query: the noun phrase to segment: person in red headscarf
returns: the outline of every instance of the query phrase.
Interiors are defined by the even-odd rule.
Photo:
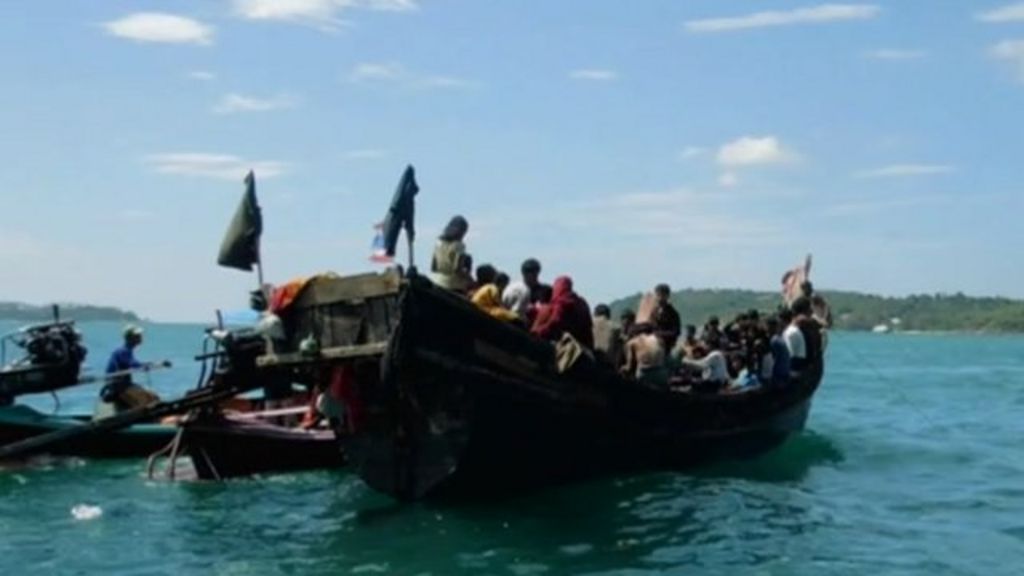
[[[589,348],[593,348],[593,326],[588,303],[581,297],[573,291],[572,280],[566,276],[561,276],[556,279],[553,286],[551,302],[540,309],[532,327],[531,332],[535,335],[548,340],[558,340],[565,333],[569,333],[583,345]]]

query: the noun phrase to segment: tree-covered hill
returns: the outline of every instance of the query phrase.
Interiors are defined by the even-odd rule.
[[[886,324],[900,330],[949,331],[1024,332],[1024,301],[990,297],[971,297],[960,294],[915,295],[904,297],[887,297],[850,292],[821,290],[832,308],[837,329],[856,330],[869,330],[880,324]],[[673,293],[672,301],[679,310],[685,324],[701,325],[710,315],[717,315],[726,321],[739,312],[754,309],[765,311],[775,310],[780,302],[779,293],[729,289],[687,289]],[[616,313],[625,307],[636,308],[640,294],[613,302],[612,306]]]
[[[138,316],[133,312],[111,307],[76,304],[60,304],[60,315],[62,319],[81,321],[93,321],[102,320],[113,321],[134,322],[139,320]],[[0,302],[0,320],[31,323],[48,321],[53,318],[52,307],[48,305],[40,306],[14,302]]]

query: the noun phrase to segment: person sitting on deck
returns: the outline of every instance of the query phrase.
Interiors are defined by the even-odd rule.
[[[143,343],[143,330],[136,325],[127,325],[123,331],[124,345],[116,349],[111,355],[106,368],[108,382],[100,391],[102,402],[113,405],[115,411],[125,410],[155,403],[160,400],[157,395],[133,382],[130,372],[134,370],[148,370],[156,366],[170,367],[170,362],[166,361],[159,363],[141,363],[134,357],[134,350]]]
[[[485,263],[478,266],[477,265],[475,277],[474,290],[481,288],[487,285],[495,283],[498,273],[497,269],[490,264]]]
[[[714,344],[718,347],[722,346],[724,338],[724,335],[720,328],[720,322],[718,316],[711,316],[703,328],[701,338],[703,341],[706,348],[710,349],[712,344]]]
[[[517,322],[521,318],[514,312],[505,308],[502,304],[500,296],[500,290],[495,282],[491,282],[477,289],[474,293],[471,300],[474,305],[493,317],[503,321],[512,322]]]
[[[730,381],[729,367],[726,357],[721,349],[721,341],[710,341],[708,345],[709,352],[700,359],[682,359],[683,365],[701,370],[702,385],[718,390],[725,386]]]
[[[498,272],[494,282],[497,287],[498,287],[500,296],[504,294],[510,282],[510,279],[507,273],[502,272]]]
[[[434,251],[431,264],[432,280],[439,286],[457,292],[466,293],[472,285],[472,279],[470,272],[472,265],[472,259],[466,252],[464,240],[469,228],[468,221],[463,217],[457,215],[451,219],[440,236]]]
[[[624,363],[621,371],[625,376],[635,378],[640,384],[657,389],[667,389],[669,384],[669,372],[666,362],[666,356],[662,340],[656,335],[653,324],[646,322],[636,324],[633,328],[633,336],[626,342],[624,352]]]
[[[769,353],[763,358],[761,366],[761,381],[767,387],[783,387],[788,384],[790,376],[790,357],[789,350],[782,336],[782,326],[779,319],[774,317],[768,317],[765,322],[767,334],[769,338]]]
[[[532,326],[531,332],[535,335],[548,340],[559,340],[564,333],[572,335],[580,344],[589,349],[593,349],[593,326],[589,306],[585,300],[573,291],[572,280],[566,276],[561,276],[555,280],[550,303],[541,307]]]
[[[793,313],[789,310],[784,310],[779,313],[780,323],[785,326],[781,336],[786,346],[790,359],[790,373],[797,376],[805,367],[807,363],[806,343],[802,332],[795,322]]]
[[[598,352],[614,366],[618,367],[621,363],[622,351],[622,338],[621,329],[612,322],[610,308],[605,304],[598,304],[594,310],[593,320],[594,350]]]
[[[505,306],[525,318],[533,318],[539,306],[550,302],[552,298],[552,287],[540,282],[539,277],[541,270],[541,265],[538,260],[531,258],[523,262],[521,268],[522,280],[509,285],[503,296],[503,302]]]
[[[689,324],[685,326],[683,340],[680,346],[680,350],[681,354],[678,354],[683,358],[695,358],[697,353],[697,349],[701,347],[701,343],[696,337],[697,330],[695,325]]]
[[[655,287],[655,293],[657,305],[652,318],[658,336],[662,338],[665,350],[670,351],[674,349],[681,333],[681,322],[680,315],[670,301],[671,295],[671,288],[666,284],[660,284]]]
[[[619,324],[622,337],[628,340],[631,334],[632,330],[636,323],[636,313],[630,309],[624,309],[619,315]]]
[[[625,361],[621,371],[625,376],[635,378],[640,384],[657,389],[667,389],[669,385],[669,372],[666,360],[667,353],[662,339],[657,336],[654,325],[650,320],[657,307],[656,297],[649,293],[641,299],[636,316],[636,323],[629,328],[629,340],[625,343],[624,357]]]

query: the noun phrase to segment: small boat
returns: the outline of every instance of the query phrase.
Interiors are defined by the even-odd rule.
[[[0,406],[10,405],[18,395],[49,392],[79,384],[81,367],[88,350],[81,344],[81,335],[75,330],[73,321],[61,321],[58,308],[54,306],[54,322],[30,325],[0,337]],[[12,361],[7,360],[8,348],[22,349],[22,356]]]
[[[220,480],[257,474],[340,468],[346,463],[334,430],[321,428],[306,430],[301,428],[281,426],[239,415],[216,414],[183,424],[183,449],[189,456],[198,477],[205,480]]]
[[[78,436],[65,443],[59,443],[48,448],[47,452],[57,455],[90,458],[143,458],[165,446],[173,439],[177,429],[174,425],[150,423],[136,425],[124,430],[97,433]],[[48,433],[82,426],[92,420],[92,415],[49,415],[24,405],[0,407],[0,446]]]
[[[357,376],[347,397],[349,410],[362,413],[342,441],[352,469],[372,488],[404,501],[439,496],[485,496],[625,470],[648,469],[678,469],[713,460],[752,457],[769,450],[803,428],[824,369],[820,361],[785,388],[732,394],[690,393],[649,389],[623,377],[582,349],[570,354],[517,328],[484,314],[465,299],[439,288],[413,272],[404,278],[392,272],[322,280],[307,287],[282,318],[290,342],[280,352],[256,360],[262,369],[316,372],[345,365]],[[316,354],[300,353],[300,340],[317,340]]]

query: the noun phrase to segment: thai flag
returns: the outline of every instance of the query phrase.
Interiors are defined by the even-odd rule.
[[[393,258],[387,254],[387,253],[383,231],[383,224],[380,223],[374,226],[376,232],[372,244],[372,251],[370,259],[372,262],[381,263],[393,263]]]

